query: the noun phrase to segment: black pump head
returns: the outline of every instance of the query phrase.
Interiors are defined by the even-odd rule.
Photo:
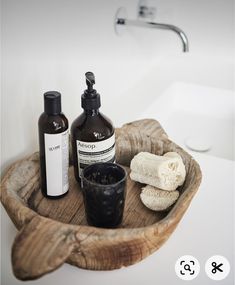
[[[86,72],[85,74],[86,78],[86,82],[88,89],[88,91],[93,91],[93,86],[95,83],[95,77],[93,73],[91,72]]]
[[[100,106],[100,96],[93,87],[93,86],[95,83],[95,77],[93,73],[91,72],[87,72],[85,73],[87,88],[88,89],[84,91],[84,94],[82,94],[82,108],[87,110],[98,109]]]

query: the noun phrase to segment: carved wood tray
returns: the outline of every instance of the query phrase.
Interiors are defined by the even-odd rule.
[[[128,179],[127,184],[127,193],[123,223],[118,229],[104,229],[88,226],[85,217],[82,195],[73,175],[73,167],[70,166],[69,173],[70,187],[69,194],[58,200],[50,200],[43,197],[40,190],[39,179],[39,157],[37,153],[15,163],[8,170],[1,183],[1,201],[13,222],[19,231],[12,246],[12,265],[15,276],[21,280],[34,279],[54,270],[66,262],[82,268],[94,270],[109,270],[116,269],[136,263],[156,251],[168,238],[174,230],[187,209],[201,182],[201,172],[198,163],[187,153],[168,138],[165,132],[157,121],[150,119],[146,119],[126,124],[121,128],[116,130],[116,158],[118,163],[126,167],[128,172],[130,162],[134,155],[141,151],[146,151],[160,155],[170,151],[176,151],[181,155],[185,164],[187,173],[185,183],[180,189],[180,197],[174,206],[164,212],[154,212],[146,208],[141,202],[139,196],[142,185]]]

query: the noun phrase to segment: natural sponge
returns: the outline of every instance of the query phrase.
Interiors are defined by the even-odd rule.
[[[155,187],[165,190],[170,191],[174,191],[179,186],[183,184],[185,179],[186,173],[185,167],[181,157],[178,153],[174,152],[169,152],[161,156],[156,155],[146,152],[140,152],[132,159],[130,167],[131,171],[130,175],[131,179],[137,181],[141,183],[148,184]]]
[[[141,200],[145,206],[152,210],[157,211],[162,211],[166,209],[176,202],[179,196],[179,191],[168,191],[159,189],[149,185],[148,185],[144,187],[143,186],[140,196]]]

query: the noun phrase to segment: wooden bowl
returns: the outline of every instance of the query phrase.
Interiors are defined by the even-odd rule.
[[[8,170],[1,183],[1,201],[14,224],[20,230],[15,239],[12,249],[12,265],[15,276],[21,280],[34,279],[54,270],[66,262],[82,268],[94,270],[109,270],[116,269],[136,263],[157,250],[168,238],[174,230],[187,209],[201,182],[201,173],[199,165],[190,155],[170,140],[158,122],[150,119],[146,119],[126,124],[121,128],[116,130],[116,156],[117,162],[123,165],[129,171],[129,164],[134,155],[141,151],[147,151],[155,154],[162,155],[169,151],[176,151],[181,155],[186,167],[187,173],[185,183],[180,189],[180,197],[174,206],[163,212],[154,212],[146,208],[141,202],[139,196],[142,185],[133,181],[128,178],[126,203],[124,213],[124,219],[122,225],[116,229],[105,229],[88,226],[85,217],[82,195],[78,185],[74,178],[72,165],[69,170],[70,189],[68,195],[58,200],[50,200],[43,197],[40,190],[39,177],[39,157],[37,153],[15,163]]]

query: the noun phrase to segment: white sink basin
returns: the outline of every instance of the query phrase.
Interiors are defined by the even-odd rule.
[[[170,87],[153,102],[150,107],[143,112],[140,118],[153,118],[158,120],[162,125],[172,140],[184,148],[189,148],[192,152],[192,148],[198,151],[203,151],[207,154],[227,159],[234,160],[234,120],[235,106],[234,102],[235,95],[232,91],[196,85],[177,82]]]

